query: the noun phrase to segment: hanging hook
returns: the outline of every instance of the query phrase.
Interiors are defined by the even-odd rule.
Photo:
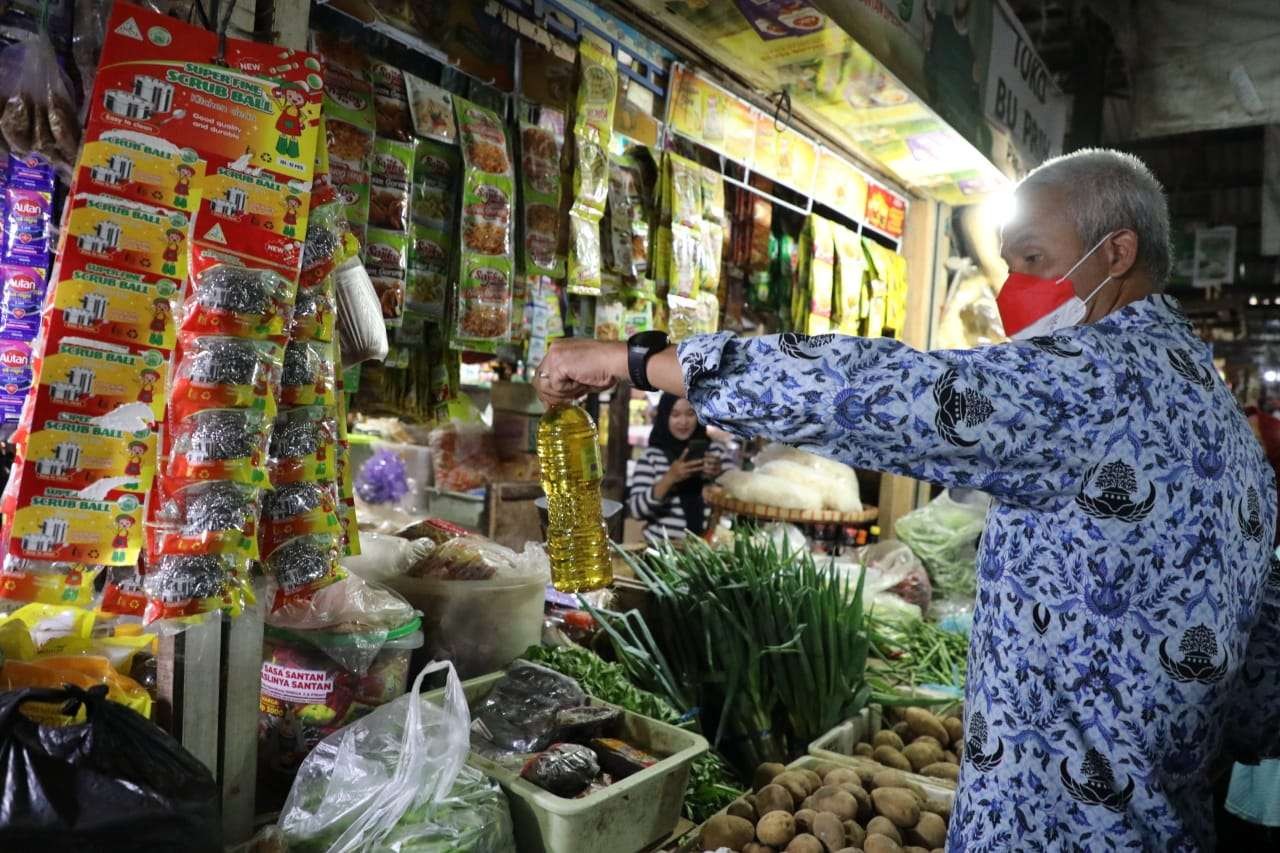
[[[782,132],[785,128],[779,124],[779,117],[785,109],[785,121],[789,123],[792,117],[792,106],[790,94],[788,89],[784,87],[774,94],[770,99],[775,101],[773,117],[774,128],[776,132]]]
[[[236,6],[236,0],[229,0],[225,12],[217,23],[218,47],[218,52],[214,60],[215,64],[226,66],[227,31]],[[216,21],[220,0],[214,0],[213,14]]]

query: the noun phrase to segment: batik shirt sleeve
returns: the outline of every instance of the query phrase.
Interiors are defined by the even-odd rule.
[[[807,337],[796,333],[744,339],[724,333],[693,337],[680,345],[679,354],[688,396],[703,421],[743,436],[762,436],[835,458],[852,466],[895,473],[946,486],[978,489],[1015,504],[1041,503],[1077,493],[1106,414],[1100,410],[1112,380],[1077,350],[1060,351],[1072,343],[1056,339],[972,350],[921,352],[892,340],[825,335]]]

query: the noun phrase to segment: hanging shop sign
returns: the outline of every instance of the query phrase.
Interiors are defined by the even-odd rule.
[[[997,4],[991,17],[991,49],[985,85],[984,110],[986,117],[1007,131],[1024,165],[1033,166],[1060,153],[1066,125],[1065,100],[1053,82],[1051,74],[1032,46],[1029,38],[1015,17],[1001,4]]]

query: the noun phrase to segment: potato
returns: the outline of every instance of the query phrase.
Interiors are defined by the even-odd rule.
[[[725,814],[712,816],[703,827],[700,838],[703,850],[716,850],[723,846],[733,850],[740,850],[755,839],[755,828],[748,820]]]
[[[963,739],[963,726],[962,721],[954,717],[946,717],[941,722],[949,737],[949,742],[943,742],[952,744],[961,742]]]
[[[882,787],[905,787],[907,783],[907,779],[900,771],[887,769],[875,773],[872,780],[872,789]]]
[[[833,771],[841,768],[841,766],[831,761],[818,761],[812,768],[819,777],[825,780],[826,775]]]
[[[762,818],[772,812],[779,811],[790,813],[794,811],[796,804],[792,794],[785,788],[779,785],[771,784],[762,788],[757,794],[756,811],[758,817]]]
[[[869,794],[861,786],[850,783],[843,783],[836,786],[839,790],[845,791],[853,796],[858,804],[858,819],[869,819],[872,814],[872,803]]]
[[[845,821],[843,824],[846,836],[846,843],[854,848],[861,848],[865,839],[866,832],[862,826],[854,821]]]
[[[942,761],[941,762],[931,763],[921,768],[919,772],[924,776],[954,781],[958,781],[960,769],[958,765]]]
[[[854,746],[853,755],[870,758],[873,754],[874,748],[870,743],[859,743]]]
[[[766,814],[756,825],[756,837],[762,842],[776,848],[782,848],[789,844],[796,834],[796,824],[792,815],[782,811],[777,811]]]
[[[859,777],[863,788],[869,790],[872,784],[872,781],[876,773],[881,771],[883,768],[879,766],[873,761],[861,762],[852,768]]]
[[[812,770],[803,768],[792,771],[802,775],[809,783],[811,793],[821,788],[824,783],[822,776]]]
[[[942,751],[946,745],[936,738],[928,735],[922,735],[913,739],[911,743],[921,743],[932,744]]]
[[[945,820],[949,820],[952,812],[953,804],[953,800],[949,798],[945,799],[938,797],[926,797],[921,804],[921,808],[922,812],[929,812],[940,816]]]
[[[943,757],[943,752],[936,742],[931,743],[918,740],[903,748],[902,754],[909,762],[913,770],[918,772],[925,766],[936,763],[941,762]]]
[[[957,754],[952,751],[948,750],[943,752],[945,762],[956,765],[958,766],[960,762]]]
[[[818,813],[814,809],[803,808],[795,812],[794,816],[797,834],[812,834],[812,822]]]
[[[818,813],[814,821],[814,826],[811,834],[821,842],[828,853],[838,850],[845,846],[845,832],[843,824],[840,818],[829,812]]]
[[[829,786],[836,786],[843,783],[851,783],[861,786],[861,778],[854,770],[847,768],[836,768],[827,773],[823,778],[823,784]]]
[[[749,804],[750,804],[754,811],[757,807],[757,796],[753,793],[747,793],[741,798],[744,800]]]
[[[904,853],[929,853],[928,849],[913,845],[912,846],[903,847]]]
[[[865,853],[860,847],[853,847],[851,846],[840,849],[837,853]]]
[[[868,835],[864,842],[864,849],[865,853],[903,853],[901,846],[892,839],[886,836],[877,834]]]
[[[754,823],[757,819],[755,808],[748,802],[744,799],[738,799],[729,805],[726,810],[727,814],[745,819]]]
[[[886,818],[881,816],[878,816],[871,819],[866,826],[866,832],[868,839],[872,834],[877,834],[885,836],[900,844],[902,839],[900,832],[896,826]]]
[[[938,717],[923,708],[909,707],[903,711],[904,719],[914,736],[928,735],[933,737],[941,743],[950,739],[946,729]]]
[[[786,772],[786,768],[781,764],[777,763],[764,763],[757,768],[754,775],[754,781],[753,790],[757,791],[769,784],[779,775]]]
[[[771,784],[781,786],[789,792],[796,803],[800,803],[814,792],[815,788],[810,787],[808,779],[802,775],[792,771],[788,771],[776,777]]]
[[[911,729],[908,723],[904,720],[898,722],[892,726],[892,731],[898,734],[900,738],[908,739],[911,735]]]
[[[951,749],[957,757],[957,763],[963,758],[965,746],[963,740],[957,740],[951,745]]]
[[[910,761],[900,752],[892,747],[884,746],[878,746],[874,751],[873,756],[874,760],[885,766],[895,769],[909,772],[913,769]]]
[[[944,846],[948,829],[946,823],[939,815],[928,812],[922,812],[917,823],[905,833],[908,840],[927,849]]]
[[[872,747],[887,746],[900,751],[904,745],[903,739],[895,732],[891,730],[882,730],[875,733],[871,740]]]
[[[855,818],[858,812],[858,803],[854,796],[845,791],[836,788],[824,787],[814,795],[812,808],[818,812],[829,812],[834,814],[842,820],[850,820]]]
[[[742,853],[777,853],[776,849],[773,847],[755,842],[753,842],[748,844],[743,848]]]
[[[785,853],[825,853],[823,845],[814,835],[802,834],[796,836],[788,845],[785,849]]]
[[[875,810],[881,815],[887,818],[897,826],[902,827],[914,826],[918,821],[921,813],[920,805],[911,791],[903,788],[878,788],[871,794]]]

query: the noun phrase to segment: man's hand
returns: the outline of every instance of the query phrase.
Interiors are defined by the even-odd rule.
[[[573,401],[590,393],[597,393],[608,389],[627,376],[627,349],[625,343],[620,343],[568,338],[553,342],[534,375],[533,385],[538,395],[547,406]]]

